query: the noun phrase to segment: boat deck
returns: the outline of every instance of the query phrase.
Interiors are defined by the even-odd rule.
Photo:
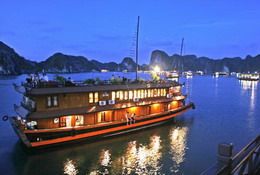
[[[26,134],[33,133],[37,133],[54,132],[60,132],[76,130],[82,130],[96,128],[108,126],[121,124],[125,124],[126,125],[127,123],[126,119],[125,119],[121,121],[105,122],[97,124],[87,125],[82,126],[66,127],[58,128],[46,129],[42,129],[26,130],[22,131]],[[154,118],[155,117],[159,115],[166,115],[167,113],[171,113],[179,110],[184,107],[180,107],[173,110],[168,111],[160,113],[157,113],[149,115],[135,117],[135,123],[137,123],[146,119]],[[18,122],[17,120],[16,122]]]
[[[130,132],[156,125],[163,123],[184,112],[190,108],[194,108],[194,104],[190,103],[185,106],[180,107],[174,110],[145,116],[136,117],[136,122],[132,124],[127,124],[125,120],[123,121],[104,123],[96,125],[82,126],[67,128],[46,129],[24,130],[23,129],[16,118],[12,118],[11,121],[12,125],[19,136],[25,145],[30,148],[35,147],[42,147],[47,146],[64,143],[65,142],[69,142],[84,139],[91,139],[103,137],[116,135]],[[43,134],[49,136],[56,133],[59,135],[59,133],[67,133],[66,135],[61,137],[51,138],[45,140],[29,141],[29,135],[34,135],[38,138]]]

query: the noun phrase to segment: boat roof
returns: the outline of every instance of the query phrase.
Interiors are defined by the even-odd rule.
[[[180,86],[180,84],[176,82],[165,82],[163,83],[152,83],[134,84],[130,84],[110,85],[90,85],[80,86],[66,87],[62,87],[42,88],[30,88],[27,92],[28,95],[40,95],[57,94],[76,93],[93,92],[104,91],[123,90],[130,90],[141,89],[160,88],[167,88],[175,86]]]

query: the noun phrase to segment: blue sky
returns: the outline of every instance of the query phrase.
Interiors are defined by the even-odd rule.
[[[180,52],[180,46],[181,38],[185,37],[185,54],[195,54],[199,56],[207,56],[215,59],[238,56],[244,57],[249,54],[255,55],[260,53],[260,2],[256,0],[244,1],[246,0],[216,0],[218,1],[204,0],[135,0],[128,1],[118,0],[54,0],[50,1],[36,0],[26,0],[22,1],[16,0],[1,0],[0,27],[0,40],[6,43],[12,47],[20,54],[29,59],[37,61],[42,61],[56,52],[75,55],[82,55],[90,59],[95,59],[106,62],[111,61],[120,62],[123,57],[130,56],[133,48],[133,37],[135,33],[137,20],[137,16],[140,15],[140,49],[139,54],[141,63],[149,63],[151,52],[156,49],[160,49],[165,51],[170,55]]]

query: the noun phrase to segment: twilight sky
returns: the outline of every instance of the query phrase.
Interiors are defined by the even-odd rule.
[[[151,52],[156,49],[160,49],[165,51],[170,55],[180,52],[181,37],[185,37],[185,54],[195,54],[199,56],[207,56],[216,59],[224,57],[230,57],[239,56],[244,57],[249,54],[253,55],[260,54],[260,0],[254,0],[247,1],[243,0],[172,0],[124,0],[53,0],[49,1],[43,0],[2,0],[0,8],[0,40],[12,47],[21,55],[29,59],[37,61],[42,61],[56,52],[61,52],[67,54],[82,55],[90,59],[94,59],[105,62],[112,61],[120,62],[123,57],[130,56],[133,48],[133,38],[135,34],[137,20],[137,16],[140,15],[140,49],[139,54],[141,63],[148,63],[150,58]]]

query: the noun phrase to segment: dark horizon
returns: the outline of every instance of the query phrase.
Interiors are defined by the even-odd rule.
[[[39,60],[33,60],[28,58],[23,55],[20,54],[16,49],[16,48],[10,45],[9,45],[3,41],[0,41],[1,44],[1,42],[6,45],[12,49],[14,49],[15,52],[22,57],[23,57],[27,60],[39,63],[45,61],[52,56],[53,56],[56,54],[61,54],[70,56],[83,57],[84,57],[90,61],[94,60],[102,63],[106,63],[113,62],[118,63],[122,62],[124,58],[132,58],[135,63],[135,59],[134,57],[126,56],[121,58],[121,61],[120,58],[116,61],[112,60],[107,60],[103,61],[98,58],[91,58],[91,59],[86,55],[77,55],[69,54],[61,52],[57,52],[53,53],[47,57]],[[193,56],[197,56],[195,57],[200,58],[204,57],[213,60],[222,60],[226,58],[240,58],[243,60],[247,58],[248,56],[253,57],[257,57],[260,53],[255,55],[248,54],[243,57],[236,56],[232,57],[225,57],[216,59],[206,56],[199,56],[195,54],[189,53],[191,54],[186,54],[182,55],[182,57]],[[169,57],[175,55],[181,56],[180,53],[176,53],[170,54],[164,50],[154,49],[156,50],[151,51],[149,59],[148,58],[147,62],[142,62],[138,64],[141,65],[149,65],[151,60],[150,61],[153,52],[156,51],[165,52]]]

